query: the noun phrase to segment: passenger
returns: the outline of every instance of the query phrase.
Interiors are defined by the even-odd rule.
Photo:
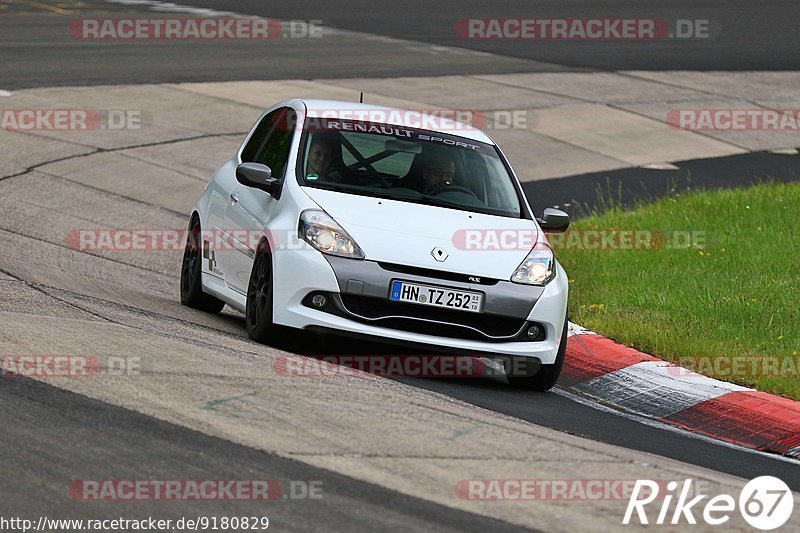
[[[316,135],[313,139],[310,147],[308,153],[306,169],[306,180],[333,181],[339,181],[341,174],[336,169],[337,163],[341,157],[339,144],[337,140],[329,136]]]

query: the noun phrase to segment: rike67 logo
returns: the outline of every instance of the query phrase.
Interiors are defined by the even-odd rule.
[[[792,514],[794,502],[792,493],[786,483],[776,477],[762,476],[749,481],[739,494],[738,501],[732,495],[722,494],[713,497],[703,494],[693,495],[692,479],[685,480],[680,488],[678,482],[672,481],[666,484],[666,494],[660,492],[664,485],[651,480],[637,480],[630,498],[622,523],[630,524],[632,519],[638,519],[639,523],[646,525],[651,523],[645,508],[648,504],[658,501],[660,508],[654,524],[697,524],[700,517],[708,525],[717,526],[726,524],[735,512],[738,504],[738,511],[746,522],[754,528],[765,531],[777,529],[786,523]]]

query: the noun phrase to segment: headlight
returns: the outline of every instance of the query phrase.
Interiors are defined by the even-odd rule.
[[[512,276],[511,281],[517,283],[542,286],[548,283],[555,277],[556,271],[556,267],[554,255],[552,249],[545,243],[541,242],[536,244],[525,260],[521,263]]]
[[[324,211],[316,209],[312,209],[301,212],[299,223],[299,237],[321,252],[326,254],[357,259],[364,259],[364,253],[352,238]]]

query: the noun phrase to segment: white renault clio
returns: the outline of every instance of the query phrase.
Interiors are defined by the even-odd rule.
[[[187,306],[218,313],[226,303],[246,314],[246,331],[252,339],[265,343],[283,330],[279,326],[349,335],[463,354],[528,362],[526,371],[508,373],[511,384],[544,391],[556,385],[566,348],[568,281],[543,232],[565,231],[570,223],[566,213],[548,208],[541,219],[533,217],[519,183],[498,146],[481,130],[436,115],[336,101],[292,100],[277,103],[260,117],[236,154],[214,174],[191,214],[181,278],[181,300]]]

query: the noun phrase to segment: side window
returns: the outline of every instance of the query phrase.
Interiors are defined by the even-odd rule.
[[[294,110],[290,108],[280,108],[266,115],[259,124],[242,152],[242,162],[255,162],[267,165],[272,171],[273,176],[280,178],[285,174],[292,139],[297,118]]]
[[[283,108],[276,111],[273,128],[263,147],[256,156],[255,161],[266,165],[272,170],[272,175],[278,178],[282,178],[285,173],[295,126],[297,119],[295,111],[290,108]]]
[[[260,150],[272,128],[276,115],[281,112],[281,108],[265,116],[258,125],[242,151],[241,158],[243,162],[256,162],[256,156]]]

